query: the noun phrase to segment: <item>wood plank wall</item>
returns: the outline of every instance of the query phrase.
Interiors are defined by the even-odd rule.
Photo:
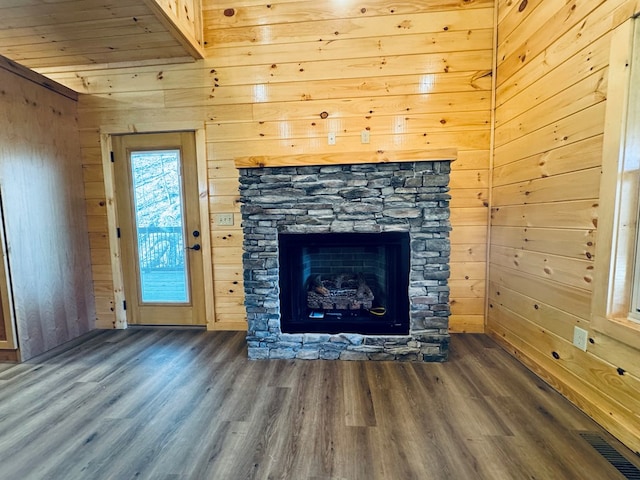
[[[100,126],[125,125],[130,132],[162,127],[163,121],[203,121],[206,125],[216,316],[216,328],[234,328],[244,323],[238,178],[232,159],[243,156],[375,152],[379,150],[404,150],[456,148],[460,151],[452,173],[451,331],[483,332],[487,235],[493,23],[493,0],[416,0],[400,3],[381,0],[345,5],[329,0],[264,2],[256,0],[229,1],[204,1],[204,35],[207,59],[187,65],[59,72],[50,76],[80,92],[80,124],[93,266],[100,327],[110,327],[114,318],[99,142]],[[216,226],[215,213],[235,213],[235,224],[233,228]],[[370,130],[371,144],[360,143],[360,131]],[[336,132],[338,144],[329,147],[326,134]]]
[[[640,450],[640,365],[638,352],[620,343],[591,331],[587,354],[572,345],[574,325],[589,330],[602,151],[611,30],[630,17],[639,6],[637,1],[613,0],[574,0],[565,2],[499,0],[499,9],[495,147],[493,174],[488,331],[512,352],[571,399],[578,406],[633,449]],[[619,375],[618,366],[627,372]]]
[[[26,79],[6,69],[9,64],[3,60],[0,65],[0,181],[18,339],[22,360],[28,359],[94,329],[95,314],[90,267],[90,259],[82,183],[82,174],[77,119],[76,102],[34,81],[35,74],[25,72]]]

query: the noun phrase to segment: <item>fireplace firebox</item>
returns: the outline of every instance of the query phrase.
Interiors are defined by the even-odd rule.
[[[327,333],[392,334],[405,335],[409,333],[409,303],[408,299],[409,269],[409,234],[405,232],[371,233],[279,234],[279,243],[281,327],[284,333]]]

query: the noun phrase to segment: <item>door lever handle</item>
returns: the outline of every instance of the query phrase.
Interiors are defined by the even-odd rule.
[[[192,250],[199,251],[201,248],[200,244],[196,244],[190,247],[186,247],[186,249],[190,249]]]

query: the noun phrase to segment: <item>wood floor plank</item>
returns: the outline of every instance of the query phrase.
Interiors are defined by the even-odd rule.
[[[98,332],[79,342],[19,365],[3,364],[0,373],[0,478],[41,479],[219,479],[223,480],[268,479],[322,480],[457,479],[511,480],[517,478],[555,479],[624,478],[580,437],[580,431],[598,432],[639,465],[636,457],[485,335],[457,335],[452,338],[449,363],[247,360],[244,333],[161,329]]]
[[[368,363],[362,362],[348,362],[343,365],[344,374],[342,387],[344,392],[345,414],[345,425],[352,427],[364,427],[376,425],[375,411],[373,406],[371,389],[369,385],[365,369]]]

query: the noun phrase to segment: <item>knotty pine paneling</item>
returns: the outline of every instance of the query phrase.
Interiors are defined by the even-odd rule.
[[[493,204],[503,205],[507,204],[514,205],[579,200],[597,198],[599,189],[601,172],[598,167],[575,171],[564,174],[512,183],[493,188]]]
[[[209,29],[223,29],[233,27],[249,27],[262,24],[267,11],[273,23],[282,24],[293,22],[308,22],[324,20],[341,20],[383,16],[390,14],[400,15],[407,14],[426,13],[442,11],[449,12],[465,7],[472,8],[485,8],[493,6],[493,0],[477,0],[473,2],[459,3],[448,0],[412,1],[395,4],[380,2],[369,3],[365,6],[356,3],[346,2],[341,3],[335,2],[329,10],[314,0],[287,0],[272,4],[266,4],[256,1],[228,2],[205,2],[203,10]]]
[[[296,32],[294,41],[315,42],[370,37],[370,31],[377,31],[381,39],[391,36],[424,32],[429,33],[436,31],[458,31],[483,29],[493,24],[493,6],[486,3],[478,8],[469,8],[470,3],[466,7],[433,11],[400,13],[396,16],[395,11],[376,16],[363,16],[359,18],[326,19],[324,11],[333,11],[333,3],[316,3],[316,12],[320,12],[312,20],[296,22]],[[291,22],[271,23],[262,18],[256,24],[232,28],[221,28],[205,25],[204,37],[206,45],[230,47],[253,44],[276,43],[292,43],[291,32]],[[215,5],[226,7],[227,1],[221,2],[215,1]],[[213,0],[204,1],[204,5],[214,3]],[[370,2],[369,5],[383,3],[387,2]],[[428,7],[432,2],[423,2]],[[269,18],[268,14],[263,17]]]
[[[202,14],[200,0],[121,0],[117,2],[107,3],[97,0],[71,0],[60,2],[52,2],[45,0],[28,0],[20,2],[3,2],[0,6],[0,43],[4,55],[25,66],[46,73],[65,71],[72,66],[107,65],[117,63],[154,63],[189,61],[190,57],[203,59],[202,44]]]
[[[531,181],[577,171],[581,169],[589,169],[600,166],[603,145],[602,140],[602,134],[571,144],[537,154],[496,167],[492,171],[493,186],[498,187],[518,182]]]
[[[535,107],[527,108],[526,103],[523,112],[512,112],[508,114],[501,112],[501,118],[515,118],[510,121],[500,122],[501,128],[496,133],[495,143],[499,146],[539,129],[558,119],[572,116],[579,112],[606,100],[607,79],[608,73],[607,69],[602,69],[564,90],[559,94],[546,99],[537,97]],[[512,105],[502,105],[505,110]],[[522,106],[519,98],[514,101]],[[510,103],[514,103],[513,99]]]
[[[562,228],[564,229],[503,226],[493,225],[491,231],[492,245],[506,246],[516,249],[553,254],[558,256],[581,259],[593,259],[595,250],[595,228],[588,230]]]
[[[626,0],[593,0],[562,2],[535,1],[525,2],[499,2],[498,24],[495,151],[492,175],[492,212],[489,260],[489,309],[486,331],[586,412],[635,450],[640,449],[640,418],[636,415],[640,393],[639,371],[634,368],[639,352],[590,330],[590,324],[595,244],[597,236],[602,140],[608,86],[607,79],[612,29],[631,16],[639,2]],[[574,325],[588,330],[591,341],[585,353],[572,345]],[[620,376],[617,367],[633,370]]]
[[[242,238],[238,199],[238,173],[232,159],[244,156],[375,152],[379,150],[402,150],[456,148],[460,153],[451,173],[452,215],[452,331],[483,331],[488,205],[493,37],[493,0],[454,2],[447,0],[411,1],[398,5],[384,0],[340,6],[330,0],[282,2],[268,6],[254,1],[207,1],[203,3],[205,60],[173,65],[57,71],[50,76],[80,93],[79,114],[92,239],[105,233],[101,203],[99,129],[119,126],[130,132],[159,129],[168,121],[204,121],[206,128],[210,221],[217,326],[237,326],[244,318],[241,269]],[[94,273],[100,276],[101,326],[111,327],[110,301],[105,296],[104,244],[94,242]],[[234,213],[234,227],[215,225],[216,213]],[[371,144],[361,144],[360,131],[370,131]],[[336,146],[327,145],[327,133],[336,132]]]

